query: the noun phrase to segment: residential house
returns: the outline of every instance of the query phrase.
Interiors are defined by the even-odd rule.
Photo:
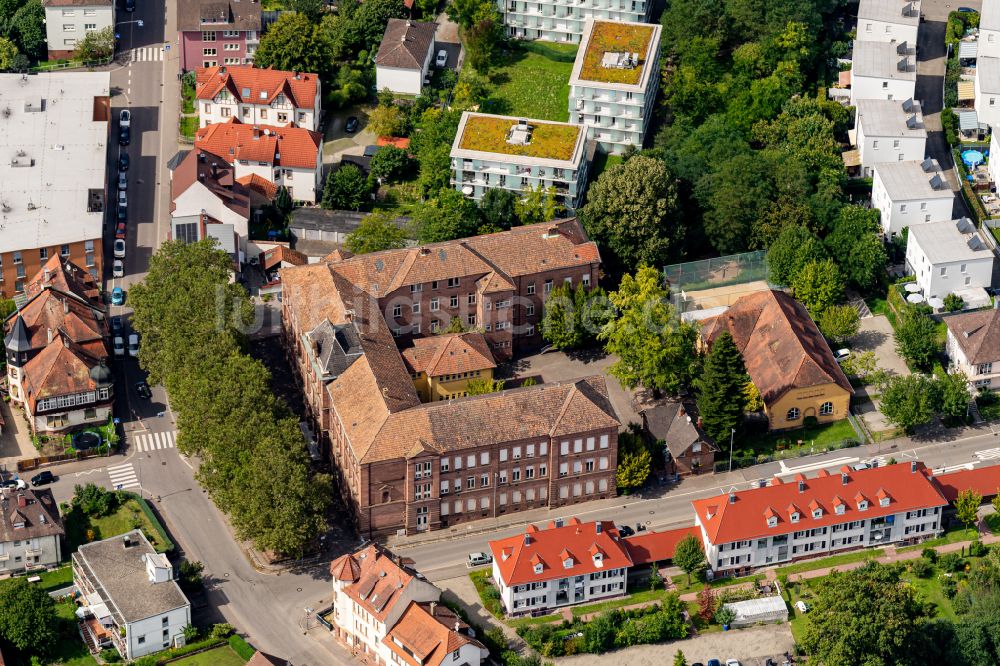
[[[421,402],[431,402],[466,397],[469,382],[473,380],[482,381],[492,381],[496,363],[483,334],[477,331],[462,333],[445,334],[413,339],[413,346],[403,349],[402,353],[404,361],[412,377]]]
[[[901,543],[915,543],[942,533],[941,515],[949,503],[924,464],[915,461],[856,471],[845,466],[835,475],[822,469],[813,479],[798,473],[790,482],[776,477],[767,486],[731,492],[693,501],[696,526],[703,542],[709,567],[717,575],[738,575],[750,569],[853,549]]]
[[[108,361],[106,313],[100,299],[97,283],[89,273],[69,262],[61,263],[59,257],[52,257],[29,284],[28,293],[33,295],[4,321],[8,389],[12,400],[27,410],[32,433],[62,433],[83,425],[106,423],[111,415],[114,397],[114,384]]]
[[[110,76],[108,72],[78,72],[52,72],[39,76],[0,73],[0,96],[3,100],[3,118],[0,124],[0,152],[8,156],[0,164],[0,205],[3,217],[3,230],[0,234],[0,297],[9,299],[22,292],[27,277],[36,274],[49,258],[56,256],[85,268],[96,277],[102,272],[102,243],[107,195],[106,153],[109,142],[110,96]]]
[[[525,0],[496,0],[496,8],[500,12],[508,37],[519,39],[580,43],[585,32],[585,24],[588,19],[600,19],[617,22],[649,23],[653,3],[647,0],[636,0],[628,2],[608,3],[601,0],[580,0],[576,3],[569,0],[547,0],[541,3]]]
[[[400,94],[419,95],[428,80],[431,62],[435,51],[435,32],[438,24],[430,22],[417,22],[406,19],[391,18],[388,22],[375,60],[376,70],[376,87],[378,91],[387,90]]]
[[[113,29],[115,25],[116,3],[112,0],[43,0],[48,58],[51,60],[72,58],[79,45],[90,32],[97,32],[109,27]]]
[[[1000,160],[995,159],[987,161],[987,167],[990,179],[996,187],[1000,182]],[[996,150],[1000,151],[1000,138],[995,133],[990,136],[990,155],[1000,155],[1000,152],[993,153]]]
[[[640,412],[644,432],[654,441],[664,441],[666,446],[666,470],[668,474],[683,476],[714,472],[715,457],[719,450],[701,427],[701,420],[694,405],[675,401],[668,401],[645,409]]]
[[[622,154],[629,145],[642,149],[654,106],[660,75],[659,59],[661,26],[657,25],[604,21],[586,19],[583,40],[575,61],[570,80],[569,113],[571,122],[582,123],[590,128],[590,137],[608,154]]]
[[[0,492],[0,576],[57,566],[61,559],[61,544],[66,534],[59,512],[51,491],[47,489],[30,489],[16,490],[4,488]]]
[[[1000,124],[1000,6],[991,0],[983,3],[980,19],[974,82],[975,108],[979,121],[992,127]]]
[[[523,534],[488,542],[493,558],[492,578],[498,589],[505,612],[511,617],[544,612],[554,608],[625,596],[628,570],[633,563],[613,521],[598,521],[582,523],[575,517],[566,522],[556,519],[545,530],[529,524]]]
[[[227,122],[231,118],[236,118],[245,124],[284,126],[293,125],[315,131],[319,130],[321,114],[321,83],[317,74],[260,68],[249,65],[223,65],[206,68],[196,67],[196,98],[201,128],[210,124]]]
[[[308,424],[323,450],[332,456],[346,503],[361,531],[371,535],[439,529],[475,519],[544,506],[560,506],[613,495],[619,422],[608,399],[606,381],[600,376],[423,404],[392,334],[404,343],[427,332],[426,320],[440,317],[445,326],[456,315],[467,325],[482,329],[494,355],[505,357],[512,349],[538,344],[534,324],[541,312],[541,298],[557,283],[589,280],[599,266],[599,255],[575,219],[558,223],[524,226],[505,232],[416,248],[385,251],[286,269],[282,272],[282,322],[291,359],[303,387]],[[516,419],[498,419],[497,414],[517,414]],[[440,313],[430,310],[434,300]]]
[[[861,166],[861,176],[867,178],[872,177],[876,163],[904,161],[920,161],[924,159],[927,133],[923,120],[920,103],[910,99],[899,101],[863,99],[857,101],[854,144],[858,147]]]
[[[996,390],[1000,387],[1000,309],[989,309],[958,314],[944,319],[947,329],[947,337],[946,350],[950,359],[950,367],[957,372],[963,372],[969,379],[970,387],[974,390],[985,388]]]
[[[916,46],[920,21],[920,0],[861,0],[858,9],[856,35],[856,41],[872,41],[890,43],[904,42]]]
[[[81,627],[86,641],[92,649],[113,646],[127,662],[170,647],[184,644],[184,628],[191,624],[191,606],[175,580],[172,566],[166,555],[157,553],[139,529],[121,535],[80,545],[72,557],[73,581],[80,595],[78,600],[85,614]]]
[[[256,177],[276,187],[284,186],[293,200],[311,203],[317,203],[317,193],[321,190],[323,173],[322,156],[323,137],[321,133],[293,126],[282,127],[245,124],[235,118],[223,123],[212,124],[198,130],[195,135],[195,148],[220,158],[232,166],[234,178],[242,182],[244,178]]]
[[[589,167],[597,144],[587,139],[589,129],[581,124],[561,123],[466,112],[462,116],[451,152],[451,184],[466,196],[478,202],[490,188],[504,188],[521,195],[528,189],[555,188],[556,200],[570,212],[583,205]]]
[[[954,193],[936,160],[928,158],[922,161],[885,162],[875,164],[871,205],[879,210],[883,234],[889,239],[907,227],[933,222],[952,220]]]
[[[728,331],[743,356],[747,371],[763,400],[770,429],[800,428],[809,417],[824,423],[846,418],[853,389],[834,357],[828,345],[803,305],[782,291],[768,290],[743,296],[722,313],[700,322],[702,339],[710,347],[721,333]]]
[[[1000,58],[1000,6],[994,0],[986,0],[982,5],[980,14],[978,44],[977,53],[979,57],[984,56]]]
[[[989,298],[984,290],[993,284],[994,252],[985,242],[970,219],[963,219],[915,225],[909,229],[906,250],[906,265],[908,273],[914,275],[923,295],[927,298],[943,298],[950,294],[956,294],[973,301],[977,291],[989,305]]]
[[[180,0],[177,4],[177,18],[178,41],[180,45],[180,70],[191,71],[198,67],[210,68],[220,65],[237,65],[250,63],[259,44],[262,27],[261,6],[259,0]]]
[[[390,551],[375,544],[370,544],[353,553],[345,554],[332,562],[330,568],[333,584],[332,614],[328,615],[335,638],[354,654],[371,663],[416,666],[437,666],[455,663],[467,666],[478,666],[488,658],[488,650],[476,639],[474,630],[440,602],[441,591],[412,568],[412,563],[396,556]]]
[[[874,99],[902,101],[915,98],[916,68],[916,58],[914,45],[903,42],[894,44],[874,41],[859,41],[854,42],[851,75],[851,105],[856,106],[859,99]]]
[[[188,153],[171,172],[171,217],[170,238],[187,242],[195,242],[210,236],[221,236],[222,230],[229,238],[236,234],[238,252],[245,253],[251,212],[251,190],[235,178],[236,166],[222,157],[196,147]]]

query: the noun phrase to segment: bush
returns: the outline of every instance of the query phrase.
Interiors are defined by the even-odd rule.
[[[74,489],[73,505],[78,507],[86,516],[102,517],[113,513],[119,506],[121,499],[118,494],[91,483],[82,486],[77,484]]]
[[[938,562],[942,570],[948,572],[955,573],[963,571],[965,569],[966,563],[965,559],[957,553],[949,553],[940,557]]]
[[[218,623],[212,626],[210,634],[212,638],[226,638],[232,634],[236,630],[231,624],[225,623]]]
[[[715,614],[715,621],[721,625],[729,625],[735,618],[735,614],[729,606],[722,605]]]
[[[954,598],[957,592],[958,584],[954,577],[943,577],[941,581],[941,588],[946,597],[950,599]]]
[[[231,649],[235,652],[242,658],[248,662],[256,652],[256,650],[245,641],[242,637],[237,634],[229,635],[228,643]]]
[[[989,550],[988,546],[982,543],[979,539],[975,539],[969,544],[968,555],[971,557],[982,557],[986,555]]]
[[[813,428],[817,427],[818,423],[817,417],[813,416],[808,416],[803,419],[803,426],[806,428]]]
[[[113,648],[106,648],[100,652],[101,661],[108,663],[117,663],[122,661],[122,658],[117,649]]]
[[[491,643],[496,646],[497,650],[491,650],[493,653],[498,654],[508,646],[508,640],[502,629],[498,627],[492,627],[485,632],[485,641],[490,648],[489,643]]]
[[[913,574],[921,578],[927,578],[933,573],[933,564],[925,558],[922,557],[912,562],[911,567]]]
[[[933,564],[938,561],[938,555],[937,551],[933,548],[928,547],[922,550],[921,556],[926,559]]]

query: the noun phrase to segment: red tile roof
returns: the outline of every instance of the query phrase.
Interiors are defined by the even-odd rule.
[[[100,291],[95,279],[90,272],[59,255],[53,254],[42,266],[40,270],[24,285],[24,294],[29,299],[34,297],[46,289],[51,289],[76,296],[84,301],[99,305]]]
[[[692,502],[698,520],[704,529],[711,543],[720,544],[832,525],[854,520],[873,518],[916,509],[947,505],[947,500],[922,463],[916,463],[916,472],[908,462],[865,470],[855,471],[845,467],[840,474],[820,475],[810,479],[798,474],[796,481],[736,492],[731,495],[724,494]],[[837,514],[834,508],[835,499],[852,498],[845,505],[845,513]],[[814,501],[823,514],[815,519],[812,512],[802,510]],[[876,499],[881,491],[890,498],[889,505],[883,508]],[[775,527],[768,527],[768,516],[777,517]],[[860,511],[858,503],[868,499],[868,508]],[[797,523],[791,520],[791,513],[799,513]]]
[[[657,532],[649,532],[626,538],[621,541],[628,552],[634,566],[672,559],[677,545],[682,540],[691,534],[700,539],[700,533],[697,527],[690,526],[676,529]]]
[[[196,148],[190,151],[176,167],[171,178],[171,213],[177,208],[174,201],[197,182],[220,200],[222,204],[237,214],[249,219],[250,211],[250,201],[249,192],[241,183],[234,180],[234,169],[226,159],[207,151]]]
[[[403,350],[402,355],[411,372],[426,372],[429,377],[437,377],[479,370],[495,368],[496,364],[483,334],[478,332],[447,334],[415,339],[412,347]]]
[[[362,608],[380,622],[384,622],[392,609],[406,594],[406,589],[415,579],[415,574],[397,564],[389,552],[375,545],[371,545],[352,555],[358,565],[359,571],[355,581],[344,588],[344,592]],[[342,566],[341,571],[346,571]]]
[[[402,662],[411,666],[439,666],[454,651],[469,643],[474,643],[472,639],[445,626],[431,615],[424,606],[411,601],[408,607],[382,641]],[[403,644],[406,650],[399,646],[396,641]]]
[[[631,566],[632,562],[613,521],[598,521],[583,523],[572,517],[563,527],[556,527],[553,521],[543,530],[529,524],[525,534],[489,542],[489,546],[504,583],[509,586],[531,582],[586,574]],[[596,545],[604,553],[600,567],[596,565],[590,551]],[[541,574],[535,574],[534,566],[540,562],[543,568]],[[564,564],[567,558],[573,560],[568,568]]]
[[[297,266],[308,264],[308,258],[302,253],[285,246],[279,245],[262,253],[262,265],[265,270],[268,270],[283,263],[288,263]]]
[[[322,138],[320,133],[302,128],[244,124],[232,118],[229,122],[213,124],[199,130],[195,133],[195,147],[219,156],[231,163],[237,160],[263,162],[276,166],[316,169]]]
[[[995,496],[1000,490],[1000,465],[971,469],[936,475],[934,478],[946,499],[950,502],[954,501],[962,490],[973,489],[985,498]]]
[[[269,200],[273,200],[277,194],[278,186],[264,178],[258,174],[253,173],[237,179],[235,181],[248,189],[256,192]]]
[[[410,144],[410,139],[407,137],[399,137],[379,136],[376,141],[376,146],[383,146],[390,145],[404,150],[409,148]]]
[[[270,105],[281,93],[297,108],[314,108],[318,85],[318,78],[317,74],[276,70],[269,68],[259,68],[252,65],[227,65],[206,68],[200,67],[196,68],[196,93],[199,100],[213,100],[221,90],[228,89],[237,101],[241,103],[261,105]]]

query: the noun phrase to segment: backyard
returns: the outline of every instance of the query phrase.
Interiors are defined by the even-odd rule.
[[[176,661],[171,662],[172,666],[241,666],[246,662],[226,644],[217,648],[182,658]]]
[[[84,514],[79,508],[74,507],[63,516],[66,530],[66,546],[68,552],[75,552],[79,545],[93,541],[104,539],[122,534],[134,529],[141,529],[157,552],[166,552],[172,549],[173,545],[163,530],[162,526],[155,522],[140,504],[140,500],[129,493],[123,493],[128,498],[112,512],[102,516]]]
[[[569,80],[577,50],[577,45],[539,42],[519,43],[511,42],[510,47],[498,56],[495,68],[491,70],[488,78],[493,87],[492,93],[482,107],[492,112],[503,115],[522,116],[540,120],[567,121],[569,117]],[[464,68],[463,75],[472,74],[472,68]]]
[[[41,579],[32,585],[40,588],[46,593],[68,587],[73,584],[72,568],[68,565],[40,573],[31,572],[29,576],[37,576]],[[0,581],[0,587],[15,579],[10,578]]]
[[[743,467],[754,464],[760,456],[769,456],[775,458],[789,458],[808,455],[814,452],[857,445],[857,435],[848,418],[830,423],[804,427],[791,432],[767,432],[746,435],[735,443],[733,454],[734,468]],[[716,460],[717,468],[728,465],[728,459],[722,453]]]

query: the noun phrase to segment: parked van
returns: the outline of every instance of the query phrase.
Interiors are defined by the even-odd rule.
[[[483,552],[475,552],[469,554],[467,564],[469,568],[491,564],[493,558],[490,554]]]

